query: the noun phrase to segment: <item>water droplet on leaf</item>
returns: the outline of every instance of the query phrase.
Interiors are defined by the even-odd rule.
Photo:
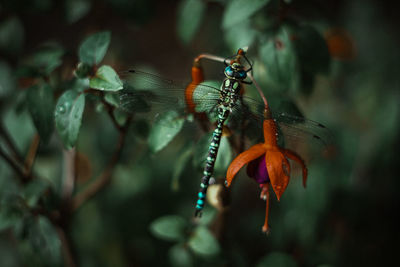
[[[58,109],[58,111],[60,114],[64,114],[66,112],[66,108],[63,106],[59,106]]]

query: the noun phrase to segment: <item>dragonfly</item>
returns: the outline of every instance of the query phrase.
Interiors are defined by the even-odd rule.
[[[126,88],[119,93],[120,108],[130,113],[136,112],[140,102],[148,102],[150,107],[153,107],[161,113],[168,110],[175,110],[182,107],[186,110],[185,114],[192,113],[205,113],[216,122],[206,158],[195,207],[195,217],[201,216],[207,192],[212,177],[224,126],[227,123],[233,127],[243,127],[243,120],[247,121],[248,129],[261,128],[263,119],[263,103],[243,95],[244,84],[252,84],[247,80],[248,74],[252,69],[252,64],[247,58],[244,51],[239,49],[236,55],[227,58],[224,62],[224,78],[219,88],[203,83],[195,84],[196,88],[193,93],[191,101],[188,101],[186,91],[189,84],[163,78],[157,75],[134,69],[127,71],[128,76],[140,82],[138,88]],[[323,142],[324,138],[320,137],[325,127],[317,122],[309,121],[303,118],[289,115],[282,113],[276,114],[277,120],[281,120],[280,129],[285,137],[283,141],[289,144],[291,140],[296,140],[291,143]]]

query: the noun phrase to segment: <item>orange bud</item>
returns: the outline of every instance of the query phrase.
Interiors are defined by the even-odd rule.
[[[330,53],[333,58],[340,60],[351,60],[355,58],[356,54],[356,48],[353,40],[348,32],[343,29],[338,28],[334,28],[328,30],[325,34],[326,40],[328,47]]]

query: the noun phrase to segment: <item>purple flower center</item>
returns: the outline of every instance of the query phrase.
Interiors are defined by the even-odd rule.
[[[264,155],[250,162],[247,167],[247,172],[248,176],[256,180],[257,183],[261,184],[265,184],[269,182],[270,181],[265,161],[265,153]]]

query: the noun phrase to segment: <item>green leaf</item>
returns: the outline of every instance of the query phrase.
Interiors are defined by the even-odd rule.
[[[215,219],[217,215],[217,210],[209,205],[203,209],[203,210],[202,214],[201,219],[197,224],[205,227],[210,225]]]
[[[128,114],[122,110],[120,109],[115,109],[113,112],[113,116],[114,116],[118,124],[118,125],[122,126],[125,125],[126,122],[128,118]]]
[[[65,2],[65,6],[66,18],[69,23],[73,23],[76,22],[85,16],[90,10],[91,6],[91,2],[87,0],[68,0]]]
[[[184,147],[185,149],[180,155],[175,162],[172,175],[171,186],[173,191],[178,191],[179,189],[179,179],[181,175],[188,163],[190,159],[193,154],[193,144],[189,144]]]
[[[288,30],[285,28],[281,28],[277,35],[261,46],[259,51],[261,59],[265,65],[267,69],[268,78],[269,78],[271,82],[283,89],[287,90],[291,88],[297,88],[298,78],[297,58],[292,44],[290,38]]]
[[[209,147],[211,143],[212,139],[212,132],[204,135],[203,135],[197,143],[194,152],[193,161],[193,165],[198,168],[203,166],[205,163],[206,158],[208,154]]]
[[[291,256],[285,253],[277,252],[271,252],[266,256],[261,259],[256,266],[259,267],[270,266],[289,267],[296,267],[297,263],[295,262]]]
[[[14,194],[7,194],[6,196],[2,195],[0,201],[0,232],[5,229],[13,227],[23,219],[24,215],[27,211],[22,198],[18,195]]]
[[[249,19],[248,19],[237,25],[226,30],[224,35],[226,43],[228,43],[232,51],[236,51],[238,48],[247,46],[250,47],[253,43],[257,35],[257,31],[251,26],[250,21]]]
[[[40,136],[44,143],[48,142],[53,132],[54,126],[53,116],[54,104],[53,91],[51,87],[46,83],[42,83],[42,84],[34,86],[28,89],[27,98],[28,105],[28,109],[33,120],[33,122]]]
[[[328,48],[325,40],[321,34],[312,26],[306,26],[299,28],[296,34],[295,42],[295,46],[299,59],[301,65],[306,71],[314,74],[317,73],[328,73],[330,66],[330,56]]]
[[[176,111],[172,110],[164,113],[160,115],[160,116],[154,124],[150,132],[149,138],[148,140],[150,148],[152,152],[157,152],[164,148],[181,130],[184,123],[184,118],[179,115]]]
[[[217,174],[215,175],[219,174],[223,175],[225,174],[228,167],[232,160],[232,150],[229,143],[228,138],[222,135],[218,151],[217,158],[215,163],[214,172]]]
[[[50,188],[50,185],[48,181],[38,178],[30,182],[24,189],[24,190],[23,194],[27,204],[32,207],[36,205],[38,201],[45,191]]]
[[[85,104],[85,98],[84,94],[80,94],[77,92],[72,90],[68,90],[60,97],[57,103],[55,111],[56,128],[66,148],[71,148],[75,145],[79,132],[81,124],[82,116]]]
[[[270,0],[254,0],[250,1],[244,0],[231,0],[225,9],[223,17],[223,28],[227,29],[227,28],[231,27],[236,24],[245,20],[262,8],[267,5]]]
[[[50,43],[44,45],[37,50],[34,54],[29,57],[25,63],[26,65],[35,69],[40,74],[47,76],[55,69],[62,64],[62,57],[64,54],[64,49],[57,44]]]
[[[4,52],[12,54],[17,54],[22,50],[24,41],[24,35],[25,35],[23,26],[20,20],[16,17],[11,17],[4,21],[0,25],[0,50],[4,51]]]
[[[171,215],[167,216],[161,217],[152,222],[150,226],[150,230],[154,236],[164,240],[172,241],[176,241],[183,240],[185,234],[185,230],[187,223],[185,219],[179,216]]]
[[[105,94],[104,99],[105,101],[113,106],[118,108],[120,105],[119,95],[114,93],[108,92],[106,93]]]
[[[88,78],[82,79],[78,78],[74,78],[62,84],[62,89],[67,90],[73,90],[80,93],[89,88],[89,80]]]
[[[169,259],[171,266],[182,267],[189,267],[193,266],[193,260],[191,255],[187,248],[182,244],[176,244],[170,249],[168,253]]]
[[[79,58],[81,62],[88,64],[92,66],[100,63],[104,57],[108,48],[110,42],[111,34],[108,30],[103,32],[99,32],[88,37],[82,42],[79,48]]]
[[[40,256],[43,259],[51,266],[56,266],[61,264],[61,244],[56,230],[48,219],[40,215],[30,226],[28,238],[33,248]]]
[[[197,227],[193,234],[190,238],[188,244],[188,245],[193,251],[195,253],[200,256],[207,257],[211,257],[217,255],[220,251],[220,247],[218,242],[212,234],[207,228],[203,226],[198,226],[200,227]]]
[[[7,96],[13,92],[15,87],[15,79],[12,73],[12,69],[10,67],[6,62],[2,61],[0,61],[0,98]]]
[[[94,77],[90,79],[90,83],[89,84],[91,88],[100,90],[105,91],[118,91],[123,89],[123,84],[122,82],[115,71],[110,66],[104,65],[97,70],[97,71]]]
[[[185,0],[181,1],[178,13],[178,21],[177,27],[178,35],[184,44],[188,44],[192,39],[198,30],[202,20],[205,12],[206,6],[205,2],[200,0]]]

